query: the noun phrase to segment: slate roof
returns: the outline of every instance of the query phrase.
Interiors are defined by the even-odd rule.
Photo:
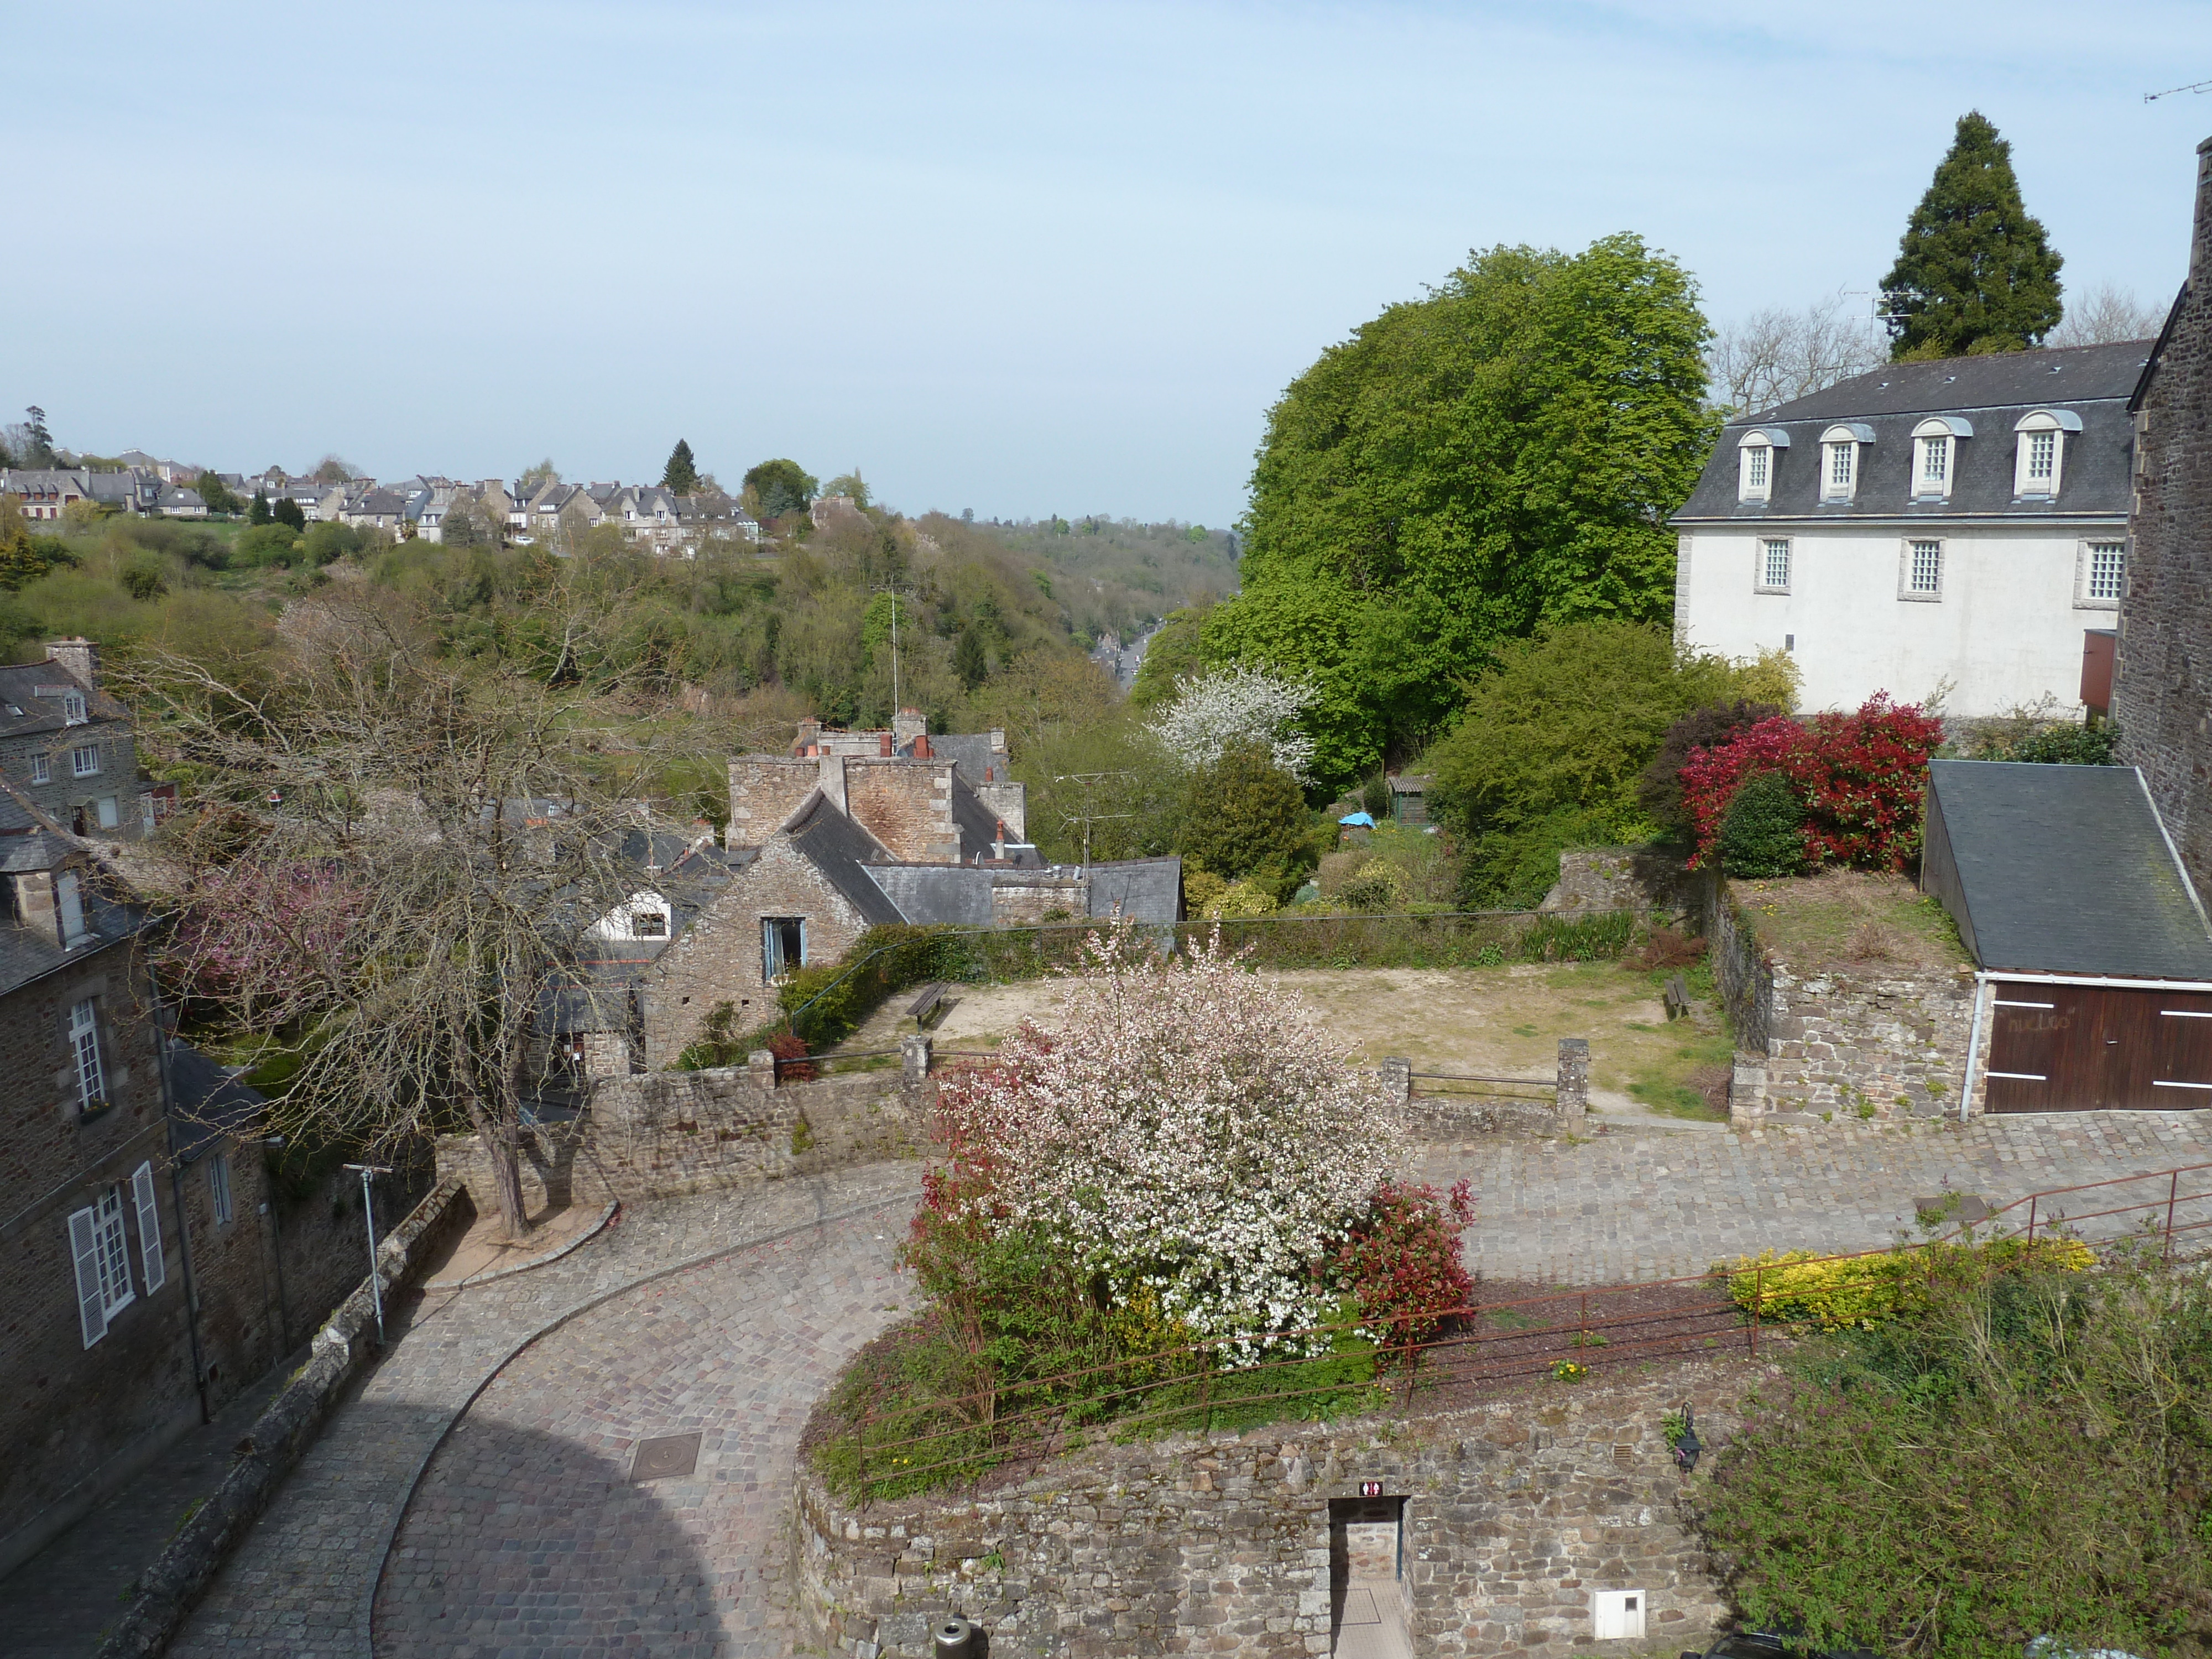
[[[974,866],[892,864],[864,866],[865,873],[896,908],[902,920],[916,924],[988,927],[993,923],[992,872],[988,868]]]
[[[2152,351],[2150,341],[1890,364],[1764,412],[1728,422],[1698,483],[1671,523],[2000,518],[2010,520],[2095,514],[2124,518],[2130,508],[2133,429],[2126,404]],[[2066,436],[2058,499],[2014,499],[2016,421],[2040,409],[2069,410],[2081,417],[2083,430]],[[1974,433],[1955,445],[1953,491],[1947,501],[1912,501],[1912,429],[1937,413],[1965,416]],[[1832,424],[1862,422],[1874,432],[1874,442],[1861,447],[1856,490],[1850,502],[1820,501],[1821,434]],[[1754,427],[1778,429],[1790,441],[1776,451],[1769,501],[1737,501],[1740,440]]]
[[[186,1043],[170,1041],[169,1071],[173,1103],[176,1110],[178,1152],[181,1161],[190,1164],[227,1135],[237,1133],[252,1122],[265,1098],[221,1064]]]
[[[956,764],[951,781],[951,804],[960,844],[960,855],[963,861],[990,856],[992,847],[999,834],[999,817],[983,805]]]
[[[1012,781],[1008,759],[1002,750],[994,755],[989,733],[931,735],[929,742],[933,757],[954,761],[957,775],[970,784],[1001,784]]]
[[[1930,763],[1929,808],[1921,884],[1946,902],[1975,959],[1985,969],[2212,981],[2212,930],[2167,838],[2139,771],[2132,768],[1938,760]]]
[[[12,921],[0,921],[0,996],[4,996],[63,967],[128,939],[150,924],[144,911],[113,903],[86,884],[82,901],[88,937],[72,949],[52,945],[29,927]]]
[[[868,925],[896,924],[905,920],[896,907],[861,867],[868,862],[889,859],[888,849],[817,789],[787,823],[788,840],[859,912]]]
[[[1182,863],[1179,856],[1170,857],[1098,864],[1091,866],[1090,913],[1092,917],[1107,917],[1117,914],[1139,921],[1169,923],[1182,920]]]
[[[93,723],[128,721],[128,712],[115,698],[100,690],[86,688],[56,661],[32,664],[0,665],[0,738],[70,729],[61,696],[40,696],[40,686],[74,689],[82,693]]]

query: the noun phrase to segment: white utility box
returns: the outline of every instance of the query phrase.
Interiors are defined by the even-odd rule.
[[[1600,1589],[1592,1591],[1592,1613],[1595,1639],[1642,1639],[1645,1635],[1646,1593],[1638,1589]]]

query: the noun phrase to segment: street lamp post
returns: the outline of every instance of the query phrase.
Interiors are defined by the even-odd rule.
[[[360,1173],[369,1256],[369,1279],[378,1328],[380,1349],[386,1346],[386,1336],[377,1260],[377,1243],[374,1216],[372,1182],[374,1176],[390,1173],[389,1167],[349,1164],[343,1167]]]

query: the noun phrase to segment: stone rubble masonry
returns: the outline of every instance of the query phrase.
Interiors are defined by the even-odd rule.
[[[949,760],[921,760],[885,757],[855,758],[834,757],[822,762],[825,772],[833,766],[842,769],[845,805],[849,816],[882,842],[896,860],[918,863],[956,864],[960,861],[960,838],[952,811],[954,763]]]
[[[162,1653],[226,1560],[259,1517],[283,1480],[319,1433],[335,1405],[378,1351],[374,1294],[365,1276],[314,1336],[307,1364],[256,1420],[213,1498],[192,1511],[153,1566],[140,1578],[137,1594],[121,1619],[106,1633],[95,1659],[150,1659]],[[463,1183],[451,1179],[441,1182],[380,1244],[375,1274],[389,1300],[451,1237],[465,1229],[476,1213]]]
[[[1650,848],[1565,848],[1559,855],[1559,878],[1539,905],[1539,912],[1577,916],[1622,909],[1667,914],[1695,913],[1700,903],[1699,879],[1676,856]]]
[[[2162,340],[2155,371],[2137,416],[2136,466],[2125,586],[2118,613],[2112,708],[2124,760],[2140,767],[2165,824],[2199,893],[2212,893],[2212,544],[2203,528],[2212,519],[2212,138],[2198,147],[2195,216],[2188,285]]]
[[[644,1066],[649,1073],[673,1065],[685,1047],[701,1036],[707,1020],[719,1004],[731,1005],[738,1032],[763,1025],[775,1011],[775,996],[764,981],[761,923],[764,917],[804,916],[806,963],[833,962],[843,957],[868,926],[867,920],[788,840],[773,841],[706,906],[646,973],[639,991],[643,1004]]]
[[[1026,843],[1026,785],[1020,782],[1000,784],[979,783],[973,786],[981,805],[1004,824],[1009,841]]]
[[[821,782],[823,769],[818,760],[763,756],[747,756],[731,758],[728,766],[731,815],[725,842],[732,848],[763,846],[776,829],[793,814]]]
[[[795,1480],[798,1609],[811,1645],[835,1654],[924,1656],[935,1622],[952,1614],[977,1620],[1000,1659],[1104,1659],[1226,1651],[1297,1659],[1331,1651],[1330,1501],[1358,1498],[1364,1481],[1405,1499],[1406,1604],[1414,1650],[1468,1659],[1519,1654],[1560,1659],[1592,1650],[1591,1590],[1640,1589],[1649,1596],[1647,1636],[1669,1653],[1703,1644],[1726,1613],[1717,1577],[1686,1514],[1686,1487],[1664,1438],[1664,1418],[1691,1389],[1708,1446],[1724,1442],[1735,1420],[1704,1403],[1741,1394],[1741,1369],[1703,1363],[1663,1377],[1545,1392],[1458,1413],[1389,1425],[1278,1425],[1239,1435],[1179,1436],[1078,1453],[1027,1480],[985,1494],[842,1505],[804,1464]]]
[[[1802,974],[1762,949],[1753,923],[1724,880],[1706,879],[1704,927],[1737,1047],[1729,1098],[1731,1122],[1740,1129],[1833,1121],[1932,1119],[1958,1113],[1977,988],[1970,969],[1913,969],[1887,967]],[[1969,1115],[1984,1109],[1979,1082]]]
[[[587,1114],[572,1124],[545,1124],[522,1132],[524,1200],[532,1208],[674,1197],[921,1154],[927,1135],[932,1085],[908,1084],[897,1066],[775,1083],[772,1066],[655,1073],[604,1080],[595,1090]],[[474,1134],[441,1139],[436,1151],[440,1176],[462,1180],[487,1214],[497,1206],[488,1158]]]
[[[992,922],[995,926],[1019,926],[1087,917],[1089,914],[1089,884],[1085,876],[1064,874],[1052,869],[1038,870],[1019,867],[994,870],[991,873]]]

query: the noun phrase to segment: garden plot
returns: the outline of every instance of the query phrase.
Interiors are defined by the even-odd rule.
[[[1352,1057],[1370,1066],[1392,1055],[1409,1058],[1417,1072],[1549,1079],[1554,1074],[1559,1039],[1586,1036],[1591,1044],[1592,1104],[1598,1111],[1644,1109],[1693,1119],[1722,1117],[1701,1092],[1725,1076],[1731,1048],[1711,1001],[1702,963],[1686,973],[1698,1004],[1690,1018],[1668,1023],[1660,995],[1666,975],[1611,963],[1517,964],[1486,969],[1267,969],[1261,977],[1305,1002]],[[952,988],[947,1012],[934,1032],[939,1051],[988,1049],[1026,1018],[1051,1030],[1057,1002],[1054,981]]]

